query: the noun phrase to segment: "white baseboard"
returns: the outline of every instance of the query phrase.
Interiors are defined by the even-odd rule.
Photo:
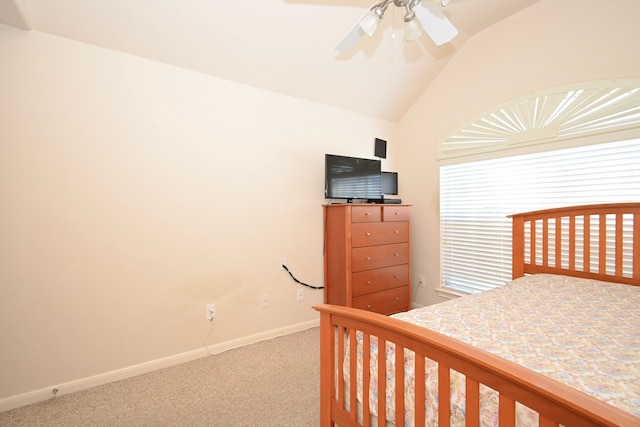
[[[116,381],[140,375],[164,368],[187,362],[213,354],[217,354],[232,349],[301,331],[319,326],[319,320],[314,320],[267,331],[217,344],[212,345],[207,348],[202,348],[150,361],[116,370],[47,387],[18,395],[0,399],[0,412],[43,401],[54,398],[53,389],[57,390],[55,395],[59,396],[72,393]]]

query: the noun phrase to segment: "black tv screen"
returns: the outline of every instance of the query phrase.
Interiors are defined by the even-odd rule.
[[[330,199],[380,199],[382,195],[381,161],[377,160],[325,154],[325,198]]]
[[[383,195],[398,195],[398,172],[390,172],[382,171],[381,174],[381,185]]]

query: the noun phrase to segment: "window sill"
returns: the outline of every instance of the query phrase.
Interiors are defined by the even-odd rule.
[[[458,298],[470,294],[456,290],[449,288],[444,287],[440,287],[435,290],[438,296],[449,300]]]

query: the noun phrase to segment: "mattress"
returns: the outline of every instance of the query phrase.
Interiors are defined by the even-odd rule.
[[[392,317],[430,329],[465,342],[555,379],[640,417],[640,291],[639,287],[564,276],[540,274],[519,278],[497,289],[394,315]],[[426,360],[426,425],[437,425],[437,363]],[[452,425],[465,425],[464,392],[465,381],[461,374],[454,372],[451,377],[451,393]],[[413,425],[413,352],[405,349],[405,426]],[[497,393],[485,386],[481,386],[481,426],[497,426]],[[395,369],[395,345],[387,343],[386,413],[395,414],[393,373]],[[371,338],[371,362],[370,407],[375,416],[377,405],[377,339]],[[518,427],[538,425],[537,414],[518,403],[516,414]],[[357,336],[358,367],[362,365],[362,335]],[[362,401],[362,387],[358,386],[358,399]],[[348,358],[347,354],[344,372],[348,376]],[[358,372],[358,382],[363,381],[361,368]]]

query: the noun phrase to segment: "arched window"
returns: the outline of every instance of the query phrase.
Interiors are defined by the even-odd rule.
[[[475,292],[502,285],[511,278],[511,223],[507,215],[520,212],[570,205],[615,202],[640,201],[640,80],[595,82],[552,89],[515,100],[470,123],[440,144],[440,190],[442,287],[449,292]]]

